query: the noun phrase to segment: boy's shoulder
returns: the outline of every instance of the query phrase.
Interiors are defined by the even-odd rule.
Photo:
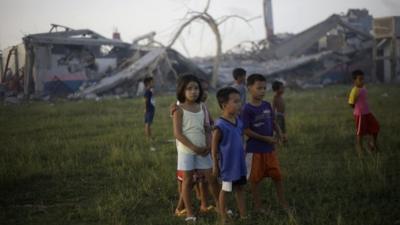
[[[351,89],[351,92],[358,92],[362,90],[366,90],[366,87],[365,86],[359,87],[358,87],[354,85]]]
[[[227,120],[221,117],[218,117],[216,120],[215,125],[219,127],[222,127],[220,126],[224,127],[228,125],[229,123]]]
[[[145,97],[146,96],[153,95],[153,91],[150,87],[150,89],[145,89],[144,92]]]
[[[357,94],[359,94],[361,90],[365,89],[363,86],[362,88],[355,86],[353,86],[350,91],[350,92],[349,96],[351,97],[355,97],[359,95]]]
[[[283,95],[279,95],[277,94],[273,96],[273,101],[278,100],[283,100]]]
[[[232,85],[230,86],[237,89],[240,91],[240,90],[245,88],[245,84],[241,83],[240,84],[236,83],[235,83]]]
[[[236,124],[234,124],[227,120],[221,117],[220,117],[216,119],[215,125],[218,126],[228,126],[233,125],[235,127],[239,127],[243,126],[243,122],[241,118],[240,117],[236,117]]]
[[[271,103],[265,100],[263,100],[261,105],[259,106],[262,107],[271,108]]]
[[[358,89],[358,87],[354,85],[351,87],[351,91]]]
[[[216,120],[215,126],[216,130],[217,128],[223,137],[230,139],[237,139],[233,137],[229,134],[234,134],[236,135],[238,130],[240,130],[240,132],[243,132],[244,124],[243,126],[243,122],[238,116],[236,119],[236,124],[234,124],[231,122],[220,117]],[[232,140],[230,141],[235,141],[233,140]]]
[[[256,109],[271,108],[271,104],[268,101],[264,100],[263,100],[260,105],[256,106],[253,105],[249,103],[246,103],[243,107],[243,111],[254,111]]]

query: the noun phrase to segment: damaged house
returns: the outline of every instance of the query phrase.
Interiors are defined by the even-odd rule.
[[[267,56],[274,59],[290,60],[284,64],[294,64],[294,66],[274,70],[270,70],[266,73],[273,78],[282,78],[292,84],[301,86],[312,85],[322,85],[350,81],[349,72],[357,68],[366,71],[368,75],[371,75],[373,36],[366,30],[371,30],[372,26],[372,17],[367,14],[364,10],[350,10],[347,16],[332,15],[327,19],[292,37],[286,41],[278,45],[273,46],[264,52]],[[352,16],[353,14],[362,16],[360,18],[361,23],[356,23],[356,17]]]
[[[379,81],[387,83],[393,82],[400,83],[400,17],[399,16],[395,17],[391,17],[379,18],[374,19],[373,27],[375,40],[374,39],[373,58],[374,74]]]
[[[323,21],[297,34],[277,34],[268,40],[265,39],[258,42],[250,42],[242,43],[226,53],[223,57],[221,68],[222,74],[220,78],[220,85],[228,84],[233,82],[231,74],[232,69],[237,65],[241,65],[250,73],[260,73],[265,75],[269,81],[277,79],[283,80],[290,86],[306,88],[309,87],[320,87],[329,84],[348,82],[352,79],[347,75],[353,70],[357,68],[366,71],[368,79],[372,79],[371,75],[372,67],[372,59],[373,37],[370,33],[372,29],[372,23],[373,19],[367,10],[352,9],[346,14],[338,15],[334,14]],[[206,68],[207,61],[198,61]]]
[[[23,77],[21,84],[26,95],[33,94],[37,96],[63,96],[84,97],[90,95],[102,95],[106,94],[115,95],[134,96],[140,80],[147,76],[153,76],[156,81],[156,89],[170,90],[175,88],[175,80],[179,74],[191,72],[197,75],[202,79],[209,80],[209,76],[190,61],[172,49],[167,49],[154,43],[152,38],[155,34],[144,36],[130,44],[119,40],[118,35],[114,34],[115,39],[109,39],[91,30],[86,29],[76,30],[60,26],[66,30],[60,31],[52,31],[60,25],[52,25],[53,27],[48,33],[32,34],[23,38],[23,43],[18,48],[24,51],[3,51],[3,58],[2,62],[6,61],[2,74],[2,84],[5,79],[5,75]],[[10,68],[21,68],[23,72],[18,73]],[[148,40],[146,46],[138,43],[144,39]],[[10,58],[23,59],[18,61]]]

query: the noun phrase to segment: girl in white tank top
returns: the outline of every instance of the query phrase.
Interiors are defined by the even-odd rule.
[[[177,97],[180,104],[173,115],[174,133],[176,140],[178,156],[178,163],[177,169],[183,171],[182,189],[181,193],[186,210],[186,221],[196,221],[192,208],[190,195],[193,182],[193,174],[195,169],[201,177],[201,175],[205,176],[210,186],[212,197],[213,195],[216,206],[218,206],[218,185],[215,179],[211,178],[212,166],[212,162],[210,154],[210,146],[207,146],[206,142],[205,127],[204,129],[205,114],[200,104],[203,92],[198,78],[193,75],[185,75],[179,79],[177,87]]]
[[[204,113],[202,109],[201,109],[197,112],[192,112],[183,108],[181,108],[182,112],[182,134],[191,142],[195,145],[199,147],[206,147],[205,135],[204,124]],[[176,141],[177,149],[178,151],[183,152],[189,154],[196,154],[196,153],[177,139]]]

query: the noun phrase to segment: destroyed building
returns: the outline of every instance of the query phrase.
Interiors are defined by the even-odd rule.
[[[88,96],[109,95],[135,96],[141,80],[147,76],[154,76],[157,90],[166,91],[174,90],[177,77],[184,73],[193,73],[205,80],[210,80],[215,57],[187,59],[178,52],[163,46],[154,39],[154,32],[137,37],[132,43],[122,42],[119,33],[114,33],[113,39],[109,39],[91,30],[85,29],[77,30],[53,24],[50,32],[24,36],[23,43],[3,50],[0,54],[0,83],[17,94],[22,91],[25,95],[48,96],[67,96],[79,98]],[[400,17],[373,18],[366,9],[351,9],[345,14],[335,14],[297,34],[286,33],[277,35],[269,31],[270,37],[259,41],[246,41],[225,52],[221,57],[220,68],[218,76],[218,86],[230,85],[233,81],[231,71],[238,66],[245,68],[249,74],[254,73],[264,74],[269,81],[279,79],[294,87],[321,87],[325,85],[350,82],[350,72],[355,69],[365,70],[367,80],[382,82],[400,82]],[[65,30],[56,31],[60,27]]]
[[[23,45],[24,44],[20,44],[15,46],[9,47],[3,50],[0,55],[0,84],[2,84],[8,89],[15,93],[21,92],[23,89],[24,66],[25,60],[25,49]]]
[[[373,80],[372,76],[372,51],[374,39],[371,34],[373,17],[369,14],[367,10],[352,9],[346,14],[329,16],[327,19],[297,34],[275,34],[268,44],[266,39],[257,42],[248,42],[242,43],[226,53],[222,61],[221,70],[220,85],[224,85],[233,82],[231,74],[232,69],[238,65],[244,68],[250,73],[260,73],[265,75],[268,80],[280,79],[286,81],[289,86],[298,86],[302,87],[319,86],[330,84],[348,82],[350,81],[349,72],[357,68],[366,71],[368,79]],[[207,61],[203,60],[199,63],[207,69]]]
[[[391,17],[379,18],[374,19],[373,29],[374,33],[373,63],[374,70],[373,72],[379,81],[387,83],[394,82],[400,83],[400,16],[395,17]]]
[[[143,46],[139,44],[141,39],[135,40],[133,44],[127,43],[118,39],[119,35],[114,35],[114,39],[109,39],[91,30],[86,29],[76,30],[64,27],[64,31],[52,31],[60,25],[54,25],[49,32],[29,35],[23,38],[23,44],[17,45],[3,51],[2,61],[4,66],[2,70],[1,83],[6,83],[14,77],[18,77],[25,94],[34,94],[38,96],[68,96],[83,97],[87,95],[117,94],[127,96],[134,96],[140,80],[147,76],[153,76],[156,81],[156,88],[160,90],[170,90],[175,88],[175,80],[180,74],[192,72],[204,80],[209,80],[210,76],[204,72],[189,60],[173,49],[167,49],[161,46],[156,46],[152,41]],[[146,35],[143,39],[149,38]]]

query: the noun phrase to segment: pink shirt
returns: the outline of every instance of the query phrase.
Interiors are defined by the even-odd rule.
[[[367,101],[367,91],[365,87],[360,88],[356,87],[352,87],[354,88],[352,89],[349,97],[349,104],[354,104],[354,110],[353,114],[356,115],[364,115],[370,113],[370,112]]]

